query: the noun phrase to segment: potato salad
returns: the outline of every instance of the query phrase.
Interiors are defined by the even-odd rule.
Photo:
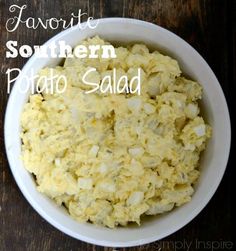
[[[211,128],[203,119],[198,102],[202,96],[203,89],[200,84],[184,77],[176,60],[157,51],[150,51],[145,44],[133,44],[115,47],[116,58],[102,58],[100,52],[97,58],[66,58],[63,64],[55,67],[43,68],[38,75],[47,77],[52,70],[55,75],[64,75],[67,80],[67,86],[62,93],[47,93],[43,90],[29,96],[29,100],[24,107],[21,118],[22,159],[26,169],[35,176],[38,191],[53,199],[58,204],[64,206],[72,217],[80,222],[89,222],[113,228],[120,225],[125,226],[132,221],[140,225],[142,216],[155,215],[165,213],[190,201],[194,191],[194,186],[200,174],[199,161],[201,152],[205,149],[207,140],[211,135]],[[92,87],[84,84],[82,80],[84,73],[92,67],[96,68],[87,77],[91,82],[99,84],[105,76],[110,76],[114,81],[113,70],[116,69],[116,77],[127,75],[128,81],[140,71],[141,85],[140,93],[131,93],[126,90],[121,93],[103,93],[99,90],[88,94],[84,93]],[[109,43],[96,36],[85,40],[80,43],[87,46],[92,45],[104,45]]]

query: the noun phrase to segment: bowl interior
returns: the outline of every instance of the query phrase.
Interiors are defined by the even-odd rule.
[[[213,137],[208,143],[207,148],[201,159],[201,175],[191,202],[188,203],[176,209],[169,213],[156,217],[144,221],[141,227],[136,227],[118,228],[113,230],[97,226],[87,223],[83,224],[79,223],[72,219],[62,207],[58,207],[55,203],[37,191],[33,178],[25,169],[20,159],[21,143],[19,135],[20,131],[20,126],[19,119],[22,109],[23,104],[28,101],[29,92],[25,93],[20,93],[20,88],[26,88],[26,82],[22,79],[17,80],[11,93],[6,113],[5,124],[5,137],[6,149],[11,169],[18,185],[29,202],[39,214],[56,227],[62,231],[78,239],[99,245],[119,247],[120,246],[131,246],[143,244],[160,239],[174,232],[186,224],[199,213],[213,195],[223,175],[227,162],[230,144],[230,124],[227,106],[225,100],[223,93],[215,76],[209,67],[199,54],[190,46],[180,38],[164,29],[152,24],[136,20],[130,19],[113,18],[100,20],[96,29],[86,29],[82,31],[76,28],[69,29],[59,34],[50,40],[47,44],[53,41],[57,42],[63,40],[68,44],[74,46],[83,39],[96,35],[111,42],[120,43],[141,42],[158,49],[177,59],[183,72],[198,82],[203,86],[204,92],[202,102],[202,106],[204,110],[204,116],[209,124],[213,127]],[[29,76],[31,72],[37,74],[38,70],[46,66],[53,66],[58,64],[61,59],[40,59],[33,56],[27,63],[23,69],[23,75]],[[30,84],[34,84],[31,80]]]

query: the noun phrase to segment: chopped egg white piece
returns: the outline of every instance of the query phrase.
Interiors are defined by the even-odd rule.
[[[55,164],[56,166],[60,166],[61,163],[60,158],[56,158],[55,160]]]
[[[127,102],[127,105],[130,110],[131,111],[135,113],[138,113],[140,111],[142,102],[140,98],[136,97],[131,97],[133,98],[129,98]]]
[[[151,114],[155,112],[156,109],[155,106],[152,105],[148,103],[145,103],[144,106],[144,110],[147,114]]]
[[[93,184],[93,182],[91,178],[79,178],[78,181],[78,187],[82,189],[91,189]]]
[[[106,164],[102,163],[99,168],[100,173],[106,173],[108,170],[108,166]]]
[[[111,192],[115,192],[116,191],[116,187],[114,183],[115,182],[105,182],[100,184],[100,188],[105,191]]]
[[[185,109],[186,116],[191,119],[193,119],[197,116],[199,112],[199,108],[198,108],[197,104],[196,104],[191,103],[187,105]]]
[[[99,146],[95,145],[93,145],[89,152],[89,156],[94,157],[96,157],[98,153],[99,149]]]
[[[194,131],[198,137],[200,137],[204,136],[206,132],[206,128],[204,124],[200,125],[194,128]]]
[[[129,197],[127,201],[127,204],[130,205],[136,205],[142,202],[142,201],[144,197],[144,193],[139,191],[135,192],[133,192]]]
[[[130,152],[128,153],[134,157],[140,156],[144,153],[144,149],[141,147],[135,147],[133,148],[129,148],[128,152]]]

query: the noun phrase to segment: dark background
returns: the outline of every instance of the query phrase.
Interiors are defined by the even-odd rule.
[[[70,13],[75,12],[80,8],[90,16],[97,18],[104,17],[130,17],[148,21],[159,25],[172,31],[190,43],[207,61],[215,73],[220,82],[227,99],[232,119],[236,108],[234,100],[236,77],[236,0],[230,0],[135,0],[97,0],[42,0],[14,1],[0,0],[0,64],[1,68],[0,85],[0,126],[1,130],[0,135],[0,200],[0,251],[50,251],[103,250],[110,251],[114,249],[94,246],[71,238],[60,232],[50,225],[38,215],[23,197],[14,180],[9,168],[5,154],[3,132],[4,113],[8,97],[6,90],[6,68],[21,68],[27,60],[20,57],[13,59],[5,59],[5,45],[7,40],[17,40],[19,45],[27,44],[31,46],[41,44],[61,30],[28,29],[21,25],[14,33],[8,33],[5,28],[6,20],[13,15],[7,10],[11,4],[15,3],[19,5],[28,4],[24,17],[39,17],[43,19],[54,17],[70,20]],[[158,250],[188,250],[184,243],[198,240],[204,241],[205,245],[210,244],[221,245],[234,239],[232,228],[233,175],[234,164],[232,154],[235,149],[235,145],[231,146],[231,155],[225,175],[217,191],[208,205],[193,221],[183,228],[165,239],[145,246],[123,249],[118,250]],[[198,248],[193,244],[190,250],[214,250],[207,248]],[[218,246],[217,250],[229,250]],[[232,123],[232,129],[236,125]]]

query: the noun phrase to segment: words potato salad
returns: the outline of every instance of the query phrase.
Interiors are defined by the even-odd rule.
[[[119,225],[125,226],[130,222],[140,223],[140,216],[145,215],[154,215],[166,212],[189,201],[194,191],[193,186],[199,176],[199,159],[201,151],[205,149],[206,141],[211,135],[211,127],[206,124],[201,116],[198,101],[202,95],[202,88],[198,83],[183,77],[177,61],[156,51],[152,52],[143,44],[136,44],[125,47],[115,47],[116,58],[103,59],[99,55],[98,59],[82,58],[67,58],[62,66],[58,66],[53,69],[54,74],[63,74],[68,79],[68,85],[63,93],[51,93],[42,92],[31,95],[23,110],[21,118],[22,132],[22,159],[27,170],[35,175],[38,190],[66,207],[71,216],[81,222],[90,222],[114,228]],[[104,76],[111,75],[114,68],[119,76],[126,74],[129,80],[137,74],[139,68],[141,73],[141,90],[140,95],[127,92],[115,94],[96,92],[87,94],[84,92],[91,87],[82,83],[82,75],[91,67],[97,68],[89,76],[90,82],[99,83]],[[85,40],[80,43],[87,46],[91,44],[109,44],[98,37]],[[49,75],[50,68],[41,69],[40,75],[45,76]]]

